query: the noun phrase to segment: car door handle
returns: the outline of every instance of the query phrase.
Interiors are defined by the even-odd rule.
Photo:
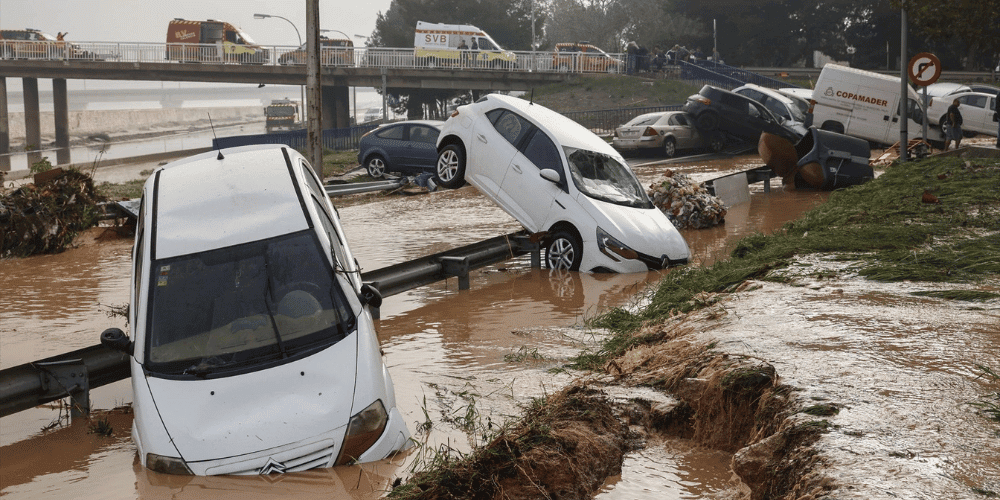
[[[488,140],[486,138],[483,134],[477,134],[477,139],[484,143],[484,144],[488,144]]]
[[[516,172],[520,174],[522,171],[521,167],[517,164],[512,164],[512,169]]]

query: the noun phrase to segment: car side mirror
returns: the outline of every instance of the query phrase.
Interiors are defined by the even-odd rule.
[[[109,348],[126,354],[130,356],[133,355],[134,345],[128,336],[119,328],[110,328],[102,331],[100,338],[101,344]]]
[[[552,169],[544,169],[539,172],[540,177],[553,183],[558,184],[560,183],[560,177],[558,172]]]
[[[363,305],[367,305],[373,308],[380,308],[383,300],[381,293],[373,285],[366,283],[361,286],[361,292],[359,297]]]

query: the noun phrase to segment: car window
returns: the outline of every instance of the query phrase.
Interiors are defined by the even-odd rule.
[[[752,117],[758,117],[758,118],[762,117],[762,114],[756,103],[747,102],[746,104],[748,111],[748,115]]]
[[[787,120],[791,118],[785,105],[779,101],[775,99],[767,96],[765,102],[764,100],[765,107],[775,115],[784,119]]]
[[[508,110],[501,110],[502,112],[498,117],[493,124],[497,131],[507,140],[513,145],[517,146],[520,142],[533,127],[527,120]]]
[[[426,143],[435,144],[440,132],[438,129],[431,127],[420,125],[412,125],[410,129],[410,140],[413,142]]]
[[[565,176],[561,158],[558,149],[550,138],[545,133],[537,129],[525,146],[523,153],[539,170],[546,169],[552,169],[559,173],[560,179],[560,185],[564,186],[565,180]]]
[[[998,98],[991,98],[990,101],[990,105],[989,109],[992,111],[996,111],[997,99]]]
[[[743,95],[751,99],[758,101],[762,101],[764,97],[764,94],[758,91],[753,89],[746,88],[736,91],[737,94]]]
[[[586,196],[596,199],[619,205],[641,208],[652,208],[652,204],[649,200],[642,186],[631,170],[617,159],[609,155],[592,151],[565,147],[570,173],[576,187]]]
[[[745,109],[747,105],[746,100],[740,97],[728,93],[724,93],[720,92],[718,97],[721,103],[729,107],[734,108],[738,110]]]
[[[973,107],[984,108],[985,110],[987,98],[985,96],[969,95],[967,96],[963,96],[959,98],[960,103]]]
[[[403,138],[404,127],[398,126],[392,127],[386,127],[383,131],[378,131],[374,134],[379,138],[396,140],[402,140]]]
[[[660,117],[659,115],[648,115],[641,115],[631,120],[624,125],[629,126],[646,126],[651,125],[658,121]]]
[[[687,118],[684,114],[676,114],[671,116],[671,124],[674,124],[682,126],[690,126],[689,122]]]

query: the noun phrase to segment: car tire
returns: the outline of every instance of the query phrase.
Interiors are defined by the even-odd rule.
[[[379,155],[372,155],[366,162],[366,169],[369,176],[376,179],[379,179],[383,177],[386,171],[386,164],[384,158]]]
[[[697,116],[695,122],[696,126],[699,130],[712,131],[718,128],[720,119],[717,114],[710,111],[706,111]]]
[[[717,153],[721,152],[725,146],[725,136],[721,133],[715,133],[710,136],[709,141],[709,148],[712,152]]]
[[[447,144],[439,153],[435,171],[436,183],[441,186],[450,189],[456,189],[460,187],[464,184],[465,164],[465,154],[463,149],[457,144]]]
[[[674,139],[670,137],[664,139],[663,149],[663,153],[664,157],[669,158],[673,158],[676,154],[676,143]]]
[[[573,271],[578,271],[582,260],[582,243],[577,235],[572,231],[565,229],[558,229],[549,239],[545,248],[545,260],[546,264],[549,269],[559,269]]]

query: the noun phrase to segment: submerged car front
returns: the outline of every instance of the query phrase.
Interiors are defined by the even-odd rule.
[[[637,178],[621,157],[606,151],[597,151],[566,146],[565,151],[573,186],[571,196],[575,195],[580,207],[589,217],[577,217],[579,221],[592,220],[590,225],[580,224],[579,228],[583,241],[584,253],[579,269],[592,272],[639,272],[686,264],[690,258],[690,250],[684,238],[664,214],[652,204]]]
[[[344,238],[327,199],[304,178],[314,174],[302,158],[277,146],[227,151],[225,159],[212,153],[157,170],[146,184],[134,257],[137,263],[133,278],[134,343],[131,348],[135,415],[133,433],[142,465],[157,472],[204,475],[279,473],[382,458],[406,445],[408,435],[395,404],[392,382],[381,358],[371,319],[359,295],[357,272],[348,248],[333,246]]]

